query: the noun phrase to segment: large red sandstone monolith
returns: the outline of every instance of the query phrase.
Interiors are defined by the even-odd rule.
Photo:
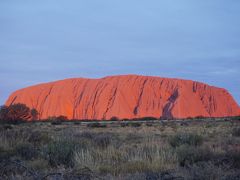
[[[158,117],[172,118],[183,118],[200,116],[209,117],[223,117],[240,115],[240,108],[229,93],[224,89],[211,86],[201,83],[188,80],[155,77],[131,75],[125,75],[121,76],[113,76],[100,79],[89,79],[79,78],[69,79],[32,86],[14,92],[6,101],[6,105],[17,103],[23,103],[32,108],[36,108],[40,114],[40,118],[44,119],[50,116],[57,116],[62,115],[66,116],[70,119],[109,119],[114,116],[121,118]]]

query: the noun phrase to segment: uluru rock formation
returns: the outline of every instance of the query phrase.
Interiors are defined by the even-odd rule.
[[[149,117],[182,118],[202,116],[207,117],[220,117],[240,115],[240,108],[231,95],[224,89],[215,87],[202,83],[187,80],[133,75],[123,75],[121,76],[113,76],[97,79],[76,78],[57,81],[33,86],[22,89],[15,92],[6,100],[6,105],[18,103],[25,103],[28,107],[37,109],[40,114],[40,118],[43,119],[53,116],[58,116],[62,115],[66,116],[70,119],[109,119],[113,117],[124,118],[132,118]]]

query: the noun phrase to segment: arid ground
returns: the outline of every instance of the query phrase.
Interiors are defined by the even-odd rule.
[[[170,121],[122,122],[118,121],[94,123],[76,121],[72,122],[36,122],[16,124],[0,124],[0,179],[97,179],[134,179],[138,180],[145,179],[151,180],[160,179],[227,179],[240,179],[240,122],[238,117],[233,119],[207,120]]]

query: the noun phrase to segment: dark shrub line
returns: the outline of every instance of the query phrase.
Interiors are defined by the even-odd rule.
[[[94,128],[106,128],[107,126],[107,124],[106,124],[95,122],[96,123],[91,123],[87,124],[87,127]]]

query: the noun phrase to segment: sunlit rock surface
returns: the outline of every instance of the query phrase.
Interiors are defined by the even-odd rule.
[[[50,116],[57,116],[62,115],[66,116],[70,119],[109,119],[114,116],[120,118],[135,118],[151,116],[151,117],[180,118],[194,117],[198,116],[211,117],[233,116],[240,115],[240,108],[231,95],[224,89],[211,86],[201,83],[188,80],[132,75],[125,75],[121,76],[112,76],[99,79],[92,79],[78,78],[62,80],[33,86],[18,90],[11,95],[6,102],[6,105],[17,103],[23,103],[32,108],[36,108],[40,114],[40,118],[44,119]]]

